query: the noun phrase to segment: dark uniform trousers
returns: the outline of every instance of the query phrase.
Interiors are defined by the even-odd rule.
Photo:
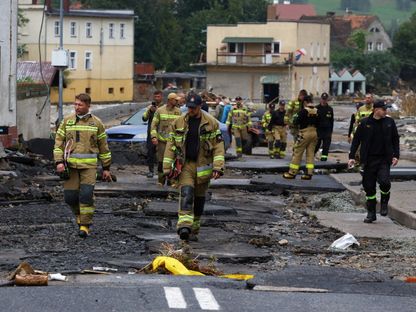
[[[387,196],[390,192],[391,185],[390,178],[390,164],[386,161],[384,157],[373,157],[369,156],[367,163],[363,167],[363,177],[362,182],[363,186],[366,196],[367,201],[372,201],[376,202],[376,184],[378,181],[382,197],[383,196]]]
[[[321,159],[327,159],[329,153],[329,149],[331,144],[332,134],[332,129],[330,128],[318,128],[317,132],[318,138],[317,144],[315,149],[315,153],[318,152],[318,151],[322,144],[322,152]]]
[[[153,172],[154,171],[154,167],[156,160],[156,156],[155,158],[156,152],[156,146],[152,143],[151,136],[152,135],[148,134],[147,139],[147,162],[149,170],[149,172]]]
[[[70,168],[70,178],[64,182],[64,198],[66,203],[70,206],[72,211],[78,217],[79,215],[79,221],[80,225],[88,225],[92,224],[93,215],[95,210],[93,193],[96,180],[96,168],[84,169],[80,169]]]

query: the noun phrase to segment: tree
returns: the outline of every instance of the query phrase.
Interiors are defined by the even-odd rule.
[[[416,53],[415,55],[416,47],[416,11],[408,21],[404,23],[400,26],[393,39],[393,46],[392,51],[395,56],[399,59],[402,65],[401,70],[401,78],[405,80],[415,80],[416,64]]]
[[[18,17],[17,24],[18,28],[24,27],[29,21],[29,19],[25,17],[21,9],[18,9]],[[18,42],[17,49],[17,58],[21,58],[27,51],[27,49],[26,44],[19,44]],[[20,29],[18,32],[18,41],[19,41],[21,33],[20,34]]]
[[[359,52],[363,53],[365,52],[366,42],[366,37],[367,33],[365,30],[361,29],[357,29],[353,31],[347,41],[348,45],[353,48],[357,49]]]

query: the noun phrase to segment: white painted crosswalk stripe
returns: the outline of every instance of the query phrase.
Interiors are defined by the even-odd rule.
[[[210,289],[206,288],[193,288],[194,293],[197,300],[202,310],[218,310],[221,308],[220,307],[212,293]]]
[[[169,308],[176,309],[185,309],[187,308],[187,304],[180,288],[178,287],[164,287],[165,295]]]

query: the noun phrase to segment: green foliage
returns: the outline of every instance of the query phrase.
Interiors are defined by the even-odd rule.
[[[392,53],[399,59],[402,64],[401,77],[407,80],[410,79],[415,79],[416,63],[416,53],[415,55],[416,47],[416,11],[412,16],[409,21],[402,24],[399,29],[394,36]]]
[[[366,37],[367,33],[365,30],[361,29],[357,29],[353,31],[347,41],[348,44],[352,47],[356,49],[362,53],[365,51],[366,43]]]
[[[29,19],[25,17],[21,9],[19,7],[18,12],[18,18],[17,22],[18,28],[24,27],[29,21]],[[27,52],[27,48],[26,44],[19,44],[18,42],[17,48],[17,57],[20,58],[24,55],[25,52]],[[18,36],[18,40],[19,42],[20,36],[20,30],[19,28]]]

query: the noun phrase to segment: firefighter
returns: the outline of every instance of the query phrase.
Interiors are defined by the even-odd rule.
[[[170,126],[173,121],[181,115],[181,110],[177,106],[177,97],[176,93],[169,93],[167,103],[156,110],[151,126],[151,130],[152,144],[156,146],[157,153],[158,167],[158,183],[163,186],[166,181],[165,177],[163,173],[163,161],[164,153],[170,130]]]
[[[187,99],[188,114],[180,117],[173,122],[171,129],[171,136],[167,144],[164,156],[163,167],[165,175],[172,175],[173,170],[173,165],[179,162],[183,166],[180,172],[178,184],[180,188],[180,196],[177,228],[177,232],[181,240],[198,240],[198,236],[200,228],[200,221],[204,208],[206,192],[211,178],[217,179],[224,174],[224,144],[218,122],[209,114],[201,110],[202,99],[199,95],[191,94]]]
[[[269,112],[264,113],[262,120],[262,124],[265,131],[267,142],[268,140],[269,154],[270,158],[285,158],[286,141],[287,137],[286,130],[286,126],[284,122],[285,110],[285,100],[280,100],[278,110],[274,110],[275,104],[273,103],[269,104]]]
[[[289,168],[289,172],[284,172],[283,177],[287,179],[294,179],[299,170],[301,161],[304,151],[306,151],[306,173],[301,176],[301,180],[309,180],[312,178],[314,166],[314,153],[317,140],[317,128],[319,120],[318,119],[317,109],[313,106],[312,100],[310,96],[305,96],[304,101],[304,108],[299,113],[293,123],[299,127],[299,132],[293,150],[293,156]]]
[[[370,94],[366,94],[365,99],[364,105],[359,108],[356,114],[355,121],[355,130],[358,127],[362,119],[368,117],[373,111],[373,104],[374,100],[372,95]],[[355,131],[356,130],[352,131],[355,132]]]
[[[309,96],[306,90],[303,89],[299,91],[299,92],[297,100],[289,101],[286,107],[285,124],[287,124],[289,128],[289,131],[293,138],[294,143],[299,132],[299,130],[298,126],[294,124],[294,120],[296,119],[297,115],[302,108],[303,110],[304,104],[304,100],[305,96]]]
[[[315,148],[315,155],[322,145],[322,153],[320,159],[322,161],[327,161],[328,157],[329,150],[331,143],[332,136],[334,123],[334,116],[333,109],[328,103],[329,94],[325,92],[321,94],[320,104],[316,107],[318,112],[319,122],[319,126],[317,129],[318,140],[317,144]]]
[[[243,148],[247,143],[249,132],[248,134],[248,130],[252,127],[251,114],[247,108],[243,106],[242,100],[243,99],[239,96],[235,98],[236,106],[232,108],[228,115],[228,118],[226,123],[231,130],[232,134],[235,138],[236,144],[236,149],[237,157],[242,157]]]
[[[151,104],[147,108],[145,112],[142,117],[142,121],[147,122],[147,159],[149,171],[147,174],[147,178],[152,178],[154,174],[154,167],[156,150],[156,146],[152,144],[151,131],[151,126],[154,115],[157,109],[163,105],[162,100],[162,91],[156,90],[153,95],[153,100]]]
[[[375,102],[373,106],[373,112],[369,117],[363,118],[354,135],[350,151],[348,164],[351,169],[355,163],[354,157],[360,145],[360,160],[363,171],[362,176],[362,183],[366,196],[366,201],[367,215],[363,222],[367,223],[371,223],[376,220],[376,184],[378,181],[381,193],[380,206],[380,214],[385,217],[388,213],[388,202],[390,198],[390,190],[391,186],[390,177],[390,165],[396,166],[399,160],[400,155],[399,144],[399,137],[396,125],[393,119],[386,115],[386,106],[384,102],[380,100]]]
[[[68,179],[64,181],[64,197],[65,201],[70,207],[76,217],[76,221],[79,226],[79,235],[84,238],[88,236],[90,232],[90,227],[95,209],[93,193],[96,179],[98,159],[100,160],[103,168],[102,179],[106,181],[111,181],[110,165],[111,163],[111,153],[108,147],[104,125],[99,118],[89,113],[91,99],[88,94],[80,94],[75,97],[75,113],[65,117],[57,130],[54,149],[54,158],[56,165],[56,172],[62,173],[69,169],[69,174]]]

